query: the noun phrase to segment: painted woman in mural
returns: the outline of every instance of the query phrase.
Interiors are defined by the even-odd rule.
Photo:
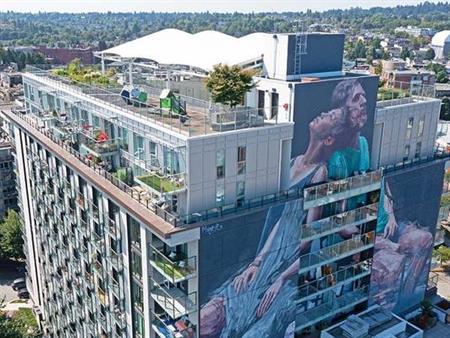
[[[200,319],[201,327],[200,334],[202,338],[229,337],[285,337],[286,328],[292,326],[295,316],[298,287],[297,275],[299,268],[299,255],[310,250],[310,243],[299,244],[301,224],[309,223],[321,217],[321,208],[315,208],[306,213],[302,210],[302,200],[296,200],[269,209],[256,258],[248,265],[227,281],[214,293],[209,302],[202,306]],[[333,94],[334,109],[315,118],[309,125],[310,141],[306,152],[291,161],[290,186],[301,189],[308,185],[325,181],[330,167],[336,176],[367,169],[359,163],[365,161],[367,145],[362,150],[359,131],[367,120],[364,91],[358,81],[342,81],[337,85]],[[353,158],[349,151],[352,147],[360,155],[358,159]],[[333,157],[336,164],[329,166],[329,162]],[[339,169],[335,167],[339,163],[346,167]]]
[[[433,235],[427,228],[423,228],[415,221],[406,220],[398,221],[395,214],[395,200],[392,195],[389,183],[385,181],[382,190],[377,226],[377,236],[373,261],[372,274],[373,300],[387,308],[396,311],[397,306],[407,307],[423,297],[426,278],[427,266],[433,242]]]

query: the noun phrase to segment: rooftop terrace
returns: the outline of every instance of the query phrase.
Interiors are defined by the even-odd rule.
[[[136,86],[143,95],[139,98],[124,97],[123,88],[119,85],[112,87],[100,87],[84,83],[77,82],[56,74],[54,70],[45,70],[29,67],[28,72],[25,76],[46,85],[49,92],[53,90],[60,90],[69,94],[74,93],[84,96],[118,111],[122,114],[126,114],[144,119],[156,125],[178,133],[184,136],[190,137],[226,131],[257,127],[272,126],[279,121],[268,121],[264,119],[265,113],[264,109],[242,106],[231,108],[193,97],[174,93],[172,98],[163,102],[162,97],[165,93],[163,89],[143,84]]]

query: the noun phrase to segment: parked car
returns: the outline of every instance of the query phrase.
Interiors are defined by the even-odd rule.
[[[18,290],[18,297],[21,299],[29,299],[30,296],[28,290],[26,288],[22,288]]]
[[[14,280],[11,285],[11,287],[15,290],[17,290],[24,287],[25,286],[19,287],[21,285],[25,285],[26,281],[27,280],[23,277],[24,278],[19,278]]]

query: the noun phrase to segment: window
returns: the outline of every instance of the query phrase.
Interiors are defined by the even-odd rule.
[[[265,100],[265,92],[262,90],[258,90],[258,115],[260,116],[264,116]]]
[[[218,184],[216,188],[216,202],[217,206],[222,206],[224,203],[224,185],[222,184]]]
[[[133,219],[134,218],[129,217],[130,235],[131,242],[135,247],[140,248],[141,243],[140,226],[138,222]]]
[[[237,207],[242,206],[245,199],[245,182],[243,181],[239,181],[238,183],[237,181],[236,192],[236,197]]]
[[[225,150],[223,149],[221,149],[217,151],[216,156],[216,171],[217,179],[220,179],[225,177]]]
[[[135,133],[133,133],[133,145],[134,157],[140,160],[143,160],[144,158],[144,141],[143,137]]]
[[[133,250],[131,253],[131,268],[133,276],[135,276],[138,280],[142,282],[142,263],[141,256],[136,253]]]
[[[412,131],[414,119],[413,118],[409,118],[407,122],[407,127],[406,138],[409,139],[411,138]]]
[[[274,92],[272,92],[271,97],[271,119],[276,118],[278,114],[279,98],[279,94]]]
[[[406,145],[404,150],[404,154],[403,161],[404,161],[408,160],[410,152],[410,145]]]
[[[98,116],[93,115],[92,117],[92,121],[93,127],[98,128],[100,128],[100,120]]]
[[[243,174],[245,173],[246,167],[246,147],[244,146],[239,146],[238,149],[237,168],[237,173],[238,175]]]
[[[420,158],[421,150],[422,142],[417,142],[415,152],[415,158]]]
[[[150,155],[150,164],[155,167],[159,167],[158,157],[158,153],[157,144],[154,142],[150,141],[149,145]]]
[[[150,141],[149,147],[150,149],[150,154],[153,156],[157,156],[157,144],[154,142]]]
[[[143,316],[136,311],[134,311],[134,315],[133,317],[134,321],[133,325],[137,336],[139,337],[143,337],[145,334],[145,324]]]
[[[422,137],[423,136],[424,128],[424,119],[420,119],[422,120],[419,120],[418,133],[418,137]]]

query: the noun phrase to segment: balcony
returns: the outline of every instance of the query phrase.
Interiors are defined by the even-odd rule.
[[[108,306],[108,297],[105,291],[103,290],[99,287],[97,290],[98,300],[99,298],[100,303],[104,305],[104,306]]]
[[[373,247],[375,239],[375,232],[373,231],[362,235],[356,235],[352,238],[330,246],[324,248],[318,251],[304,255],[300,257],[300,266],[299,275],[321,266],[338,260],[345,257],[349,256],[367,249]]]
[[[83,209],[83,211],[87,209],[87,205],[86,201],[84,197],[81,193],[78,193],[78,196],[76,202],[77,200],[77,204],[82,211]]]
[[[113,267],[120,273],[122,269],[122,255],[116,252],[112,249],[109,250],[109,255],[106,256],[106,258],[110,265]]]
[[[296,319],[296,332],[301,330],[340,313],[344,313],[351,310],[356,305],[368,299],[369,291],[368,285],[363,287],[346,293],[339,297],[336,297],[336,295],[332,295],[331,301],[323,303],[322,304],[297,314]]]
[[[338,232],[347,226],[354,226],[372,221],[377,219],[378,202],[370,205],[362,207],[336,215],[304,225],[302,227],[301,240],[311,240]]]
[[[103,156],[110,156],[116,154],[120,149],[118,142],[113,140],[101,142],[91,140],[81,144],[80,149],[81,154],[89,155],[90,154],[95,157],[100,158]]]
[[[366,276],[370,275],[372,262],[373,261],[369,260],[346,267],[330,274],[325,275],[322,277],[313,281],[299,286],[299,297],[300,301],[304,301],[313,298],[330,290],[332,290]]]
[[[165,338],[191,337],[196,337],[196,327],[186,318],[184,319],[174,320],[165,314],[163,312],[159,314],[152,312],[154,319],[152,323],[152,328],[158,337]]]
[[[196,311],[196,302],[197,296],[196,292],[191,293],[187,295],[181,290],[175,287],[165,286],[159,285],[155,283],[151,291],[151,296],[157,303],[172,319],[176,319],[195,311]]]
[[[171,252],[168,257],[164,255],[161,251],[150,245],[151,254],[150,261],[151,266],[158,272],[173,284],[195,277],[196,273],[196,257],[185,258],[181,255]]]
[[[170,178],[163,176],[161,176],[156,173],[152,173],[144,176],[140,176],[135,178],[136,183],[147,186],[157,193],[164,193],[176,191],[184,188],[184,179],[180,177],[181,178],[171,177]]]
[[[120,237],[120,225],[114,220],[108,217],[106,217],[107,227],[108,233],[116,240],[118,240]],[[119,216],[115,219],[119,220]]]
[[[318,185],[304,189],[304,209],[307,209],[327,204],[344,199],[346,199],[366,193],[380,189],[382,176],[382,169],[352,177]]]

